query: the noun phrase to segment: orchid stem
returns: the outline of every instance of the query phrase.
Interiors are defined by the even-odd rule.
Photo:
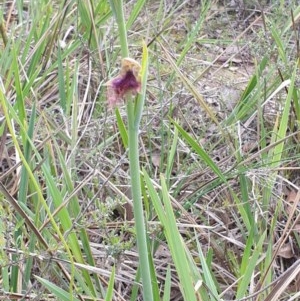
[[[144,45],[144,54],[146,51],[146,59],[142,60],[145,62],[142,66],[142,91],[136,98],[135,103],[132,99],[132,96],[127,96],[127,107],[128,129],[129,162],[130,168],[131,188],[133,203],[133,207],[135,223],[135,227],[139,257],[139,266],[141,271],[142,283],[142,292],[144,301],[154,301],[152,283],[151,272],[149,258],[149,252],[147,242],[146,224],[144,214],[141,187],[139,151],[138,138],[140,121],[142,113],[145,95],[147,76],[147,48]],[[111,7],[117,22],[119,33],[122,57],[128,57],[128,48],[126,27],[123,9],[123,0],[110,0]]]

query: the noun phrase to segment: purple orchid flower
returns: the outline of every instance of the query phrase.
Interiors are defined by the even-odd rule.
[[[107,89],[107,95],[108,103],[110,107],[114,107],[124,101],[125,96],[130,94],[135,95],[140,92],[141,86],[141,80],[140,73],[141,67],[138,62],[130,58],[125,58],[122,60],[122,64],[120,72],[118,76],[112,79],[106,83]]]

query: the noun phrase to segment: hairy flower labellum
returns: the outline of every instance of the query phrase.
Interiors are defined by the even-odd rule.
[[[131,94],[134,95],[140,92],[141,86],[141,80],[140,73],[141,67],[138,62],[130,58],[125,58],[122,60],[122,64],[120,72],[118,76],[112,79],[106,83],[107,87],[107,93],[109,106],[112,107],[120,103],[124,100],[125,95]]]

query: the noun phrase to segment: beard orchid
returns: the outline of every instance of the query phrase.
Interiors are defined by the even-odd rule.
[[[114,107],[120,104],[125,100],[125,96],[130,95],[135,95],[140,92],[141,86],[141,77],[140,75],[141,67],[139,63],[133,59],[129,58],[123,58],[121,68],[119,75],[114,78],[110,80],[106,83],[107,89],[107,95],[108,103],[110,107]]]

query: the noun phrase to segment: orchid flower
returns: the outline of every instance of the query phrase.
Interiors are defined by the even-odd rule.
[[[139,63],[133,59],[129,58],[124,58],[122,61],[121,69],[118,76],[110,80],[106,83],[107,89],[107,95],[108,103],[110,107],[114,107],[124,101],[125,96],[130,95],[135,95],[140,92],[141,86],[141,77],[140,75],[141,67]]]

